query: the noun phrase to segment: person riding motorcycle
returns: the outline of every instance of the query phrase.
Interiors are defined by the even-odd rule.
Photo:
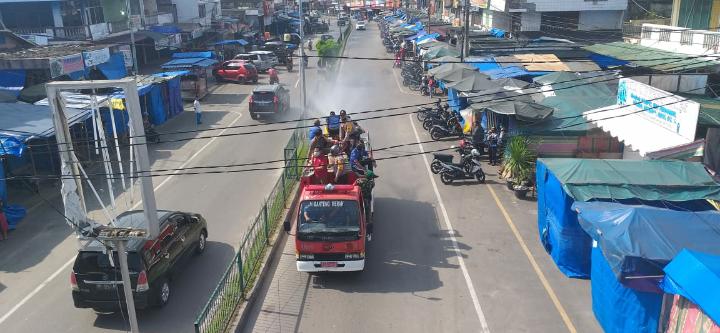
[[[293,56],[291,55],[290,54],[287,58],[286,62],[286,66],[288,71],[292,71],[293,67]]]
[[[312,39],[308,41],[308,50],[311,51],[312,51],[312,45],[313,47]]]
[[[279,83],[279,79],[277,70],[271,67],[267,72],[268,72],[270,84],[274,84]]]
[[[308,65],[308,58],[307,54],[303,54],[302,59],[303,57],[303,63],[306,68]]]

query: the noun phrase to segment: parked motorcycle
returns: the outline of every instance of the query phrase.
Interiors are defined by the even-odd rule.
[[[472,155],[463,151],[461,147],[452,147],[460,156],[459,164],[454,162],[454,155],[448,154],[433,153],[434,158],[430,165],[430,168],[433,173],[437,174],[442,171],[443,165],[448,164],[453,164],[461,167],[468,172],[470,172],[472,164],[471,159]]]
[[[463,137],[463,131],[458,119],[456,115],[453,113],[448,121],[446,125],[441,125],[437,124],[432,126],[430,129],[430,135],[433,140],[439,140],[446,137],[454,136]]]
[[[464,169],[462,165],[454,164],[442,164],[442,168],[440,172],[440,178],[443,184],[451,184],[453,181],[461,179],[471,179],[475,178],[478,182],[483,183],[485,182],[485,174],[481,167],[480,160],[480,154],[475,148],[471,153],[471,166],[469,172]]]

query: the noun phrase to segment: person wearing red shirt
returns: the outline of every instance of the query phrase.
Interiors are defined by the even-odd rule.
[[[279,79],[277,70],[276,69],[271,67],[271,68],[267,70],[269,76],[270,82],[270,84],[279,83]]]
[[[315,148],[313,152],[312,162],[311,164],[313,168],[313,173],[318,181],[322,184],[324,184],[327,182],[328,174],[328,167],[329,163],[327,155],[323,154],[322,153],[320,148]]]

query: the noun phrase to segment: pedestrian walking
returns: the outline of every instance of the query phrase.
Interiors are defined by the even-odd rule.
[[[435,88],[435,81],[433,76],[430,76],[428,80],[428,91],[430,98],[433,98],[433,96]]]
[[[196,125],[198,125],[202,124],[202,113],[201,106],[197,94],[193,103],[194,110],[196,118]]]
[[[9,227],[7,219],[4,210],[4,203],[2,199],[0,199],[0,231],[2,235],[2,240],[7,240],[8,238],[8,231]]]

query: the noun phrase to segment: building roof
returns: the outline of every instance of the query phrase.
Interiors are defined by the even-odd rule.
[[[0,30],[0,35],[4,36],[6,38],[12,39],[16,41],[20,46],[17,48],[30,48],[38,46],[36,44],[25,39],[21,37],[9,30]]]
[[[61,45],[56,45],[40,46],[9,52],[0,52],[0,69],[46,69],[50,67],[49,59],[63,57],[81,53],[84,51],[90,51],[107,48],[108,45],[70,44],[65,44]]]
[[[698,125],[709,127],[720,127],[720,100],[712,98],[708,96],[697,95],[689,94],[677,94],[694,101],[700,104],[700,109],[698,121]]]
[[[214,59],[198,58],[182,58],[178,59],[174,59],[162,65],[161,68],[166,69],[176,69],[196,67],[208,67],[213,65],[218,62]]]
[[[677,53],[629,43],[619,42],[612,42],[610,43],[589,45],[583,48],[589,51],[622,60],[631,61],[635,66],[645,67],[664,72],[673,72],[710,67],[720,65],[716,58],[708,58]]]

